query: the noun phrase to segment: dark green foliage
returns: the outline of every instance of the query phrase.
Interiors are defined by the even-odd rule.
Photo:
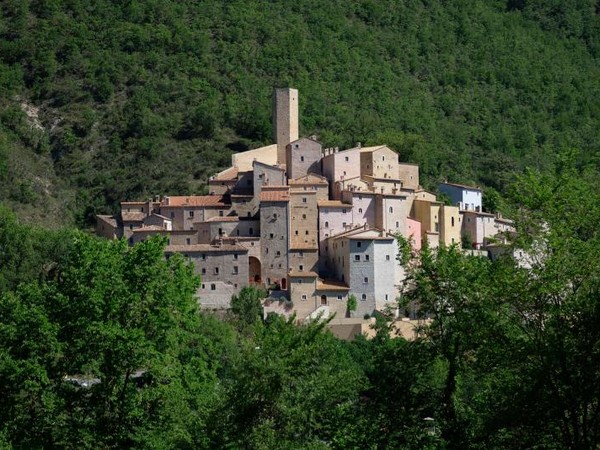
[[[201,192],[207,176],[230,163],[231,150],[270,142],[271,88],[288,84],[301,89],[301,134],[317,133],[326,145],[348,146],[356,143],[386,143],[399,152],[402,160],[420,164],[423,184],[431,190],[441,179],[482,183],[503,194],[514,173],[529,165],[546,172],[557,152],[573,146],[582,150],[578,160],[598,166],[600,76],[598,67],[600,23],[595,0],[560,2],[552,0],[484,2],[401,1],[265,2],[260,1],[215,3],[147,2],[21,2],[10,0],[0,6],[0,144],[0,151],[21,157],[8,159],[10,173],[24,153],[37,156],[37,164],[27,161],[28,170],[0,182],[0,191],[18,185],[13,204],[28,218],[32,209],[66,197],[72,203],[61,211],[50,210],[43,213],[67,222],[89,223],[95,213],[115,211],[118,201],[165,193],[176,194]],[[39,107],[40,131],[20,112],[22,100]],[[50,190],[39,187],[40,181],[52,184]],[[33,185],[33,197],[26,188]]]

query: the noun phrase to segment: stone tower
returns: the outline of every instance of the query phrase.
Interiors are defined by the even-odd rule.
[[[274,140],[277,145],[277,162],[280,164],[286,164],[286,146],[290,143],[298,139],[299,135],[298,104],[298,90],[291,88],[275,88],[273,98],[273,126]]]

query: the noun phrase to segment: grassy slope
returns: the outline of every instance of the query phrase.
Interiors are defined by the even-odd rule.
[[[326,145],[348,146],[357,141],[387,143],[400,152],[403,159],[421,164],[426,186],[446,177],[457,181],[482,182],[500,191],[526,165],[546,168],[559,150],[580,148],[582,161],[598,164],[600,119],[599,20],[592,1],[577,1],[561,7],[551,1],[521,2],[413,1],[250,1],[183,4],[173,1],[118,2],[73,0],[33,1],[7,0],[1,4],[0,41],[0,192],[22,216],[37,219],[34,206],[45,205],[41,212],[53,223],[86,222],[95,212],[110,211],[119,200],[141,198],[154,193],[200,192],[208,174],[228,164],[231,153],[270,141],[270,94],[273,86],[290,85],[301,90],[302,134],[317,133]],[[19,106],[23,99],[39,107],[43,133],[32,127]]]

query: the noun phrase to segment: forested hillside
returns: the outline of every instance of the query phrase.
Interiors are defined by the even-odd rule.
[[[403,160],[421,164],[424,185],[431,187],[440,179],[479,183],[504,193],[506,182],[528,165],[546,171],[556,153],[567,148],[580,148],[581,162],[600,166],[600,20],[597,0],[509,0],[501,1],[381,0],[184,2],[169,0],[128,1],[86,0],[4,0],[0,5],[0,197],[25,219],[42,220],[47,224],[90,223],[94,213],[111,211],[121,199],[141,199],[153,193],[201,193],[207,175],[229,164],[231,153],[271,141],[271,91],[274,86],[292,86],[300,89],[301,133],[318,135],[325,145],[351,146],[356,142],[386,143],[399,152]]]

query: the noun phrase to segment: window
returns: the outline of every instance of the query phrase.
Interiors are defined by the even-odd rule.
[[[218,231],[218,235],[221,236],[223,235],[223,231],[222,228],[219,228]]]
[[[385,295],[385,299],[387,302],[388,298],[388,294]]]
[[[360,255],[355,255],[355,261],[360,261]]]
[[[346,214],[347,210],[346,209],[342,209],[342,213],[345,214]]]
[[[233,266],[233,274],[238,274],[238,266]]]
[[[303,301],[307,300],[307,295],[303,294],[301,298],[302,301],[303,299]]]
[[[439,224],[437,221],[435,224],[435,232],[439,232]]]
[[[268,254],[269,253],[269,249],[267,246],[265,249],[265,253]]]
[[[307,198],[305,197],[302,198],[302,203],[307,203]]]
[[[279,252],[278,250],[276,253],[276,256],[280,256],[281,254],[280,250]]]
[[[349,161],[349,157],[347,155],[345,158],[345,162],[348,162]]]
[[[249,229],[249,234],[252,235],[253,235],[253,229],[251,226]]]
[[[367,298],[366,294],[362,294],[361,299],[361,300],[365,301]]]
[[[277,219],[278,215],[277,217],[277,213],[274,213],[273,215],[273,219]]]
[[[238,254],[234,254],[233,257],[234,260],[238,260],[239,256]]]
[[[303,214],[302,217],[302,219],[306,219],[306,214]]]
[[[216,290],[216,285],[215,284],[211,284],[211,289],[212,291]]]
[[[393,213],[393,207],[389,207],[389,213]]]
[[[451,219],[451,226],[454,227],[455,225],[455,219],[453,216]]]
[[[223,210],[219,210],[219,216],[222,217],[224,216],[224,212]]]
[[[369,280],[368,277],[364,277],[363,283],[364,282],[366,284],[368,284]]]
[[[189,245],[191,244],[191,240],[190,238],[186,238],[186,244]]]
[[[274,234],[272,233],[271,232],[269,236],[271,240],[272,239],[274,238]]]
[[[343,300],[343,296],[342,295],[338,295],[337,298],[338,301],[342,301]]]
[[[343,222],[342,225],[344,229],[346,226],[346,222]]]
[[[385,156],[382,156],[382,161],[385,161]]]
[[[217,275],[219,274],[219,269],[220,268],[216,267],[214,269],[214,274]]]
[[[304,256],[304,252],[303,251],[299,251],[299,255],[297,256],[302,257]]]
[[[201,260],[206,260],[206,254],[201,254]]]
[[[386,255],[386,261],[390,261],[390,255]]]
[[[129,227],[130,230],[134,229],[133,228],[133,224],[130,224]]]
[[[301,156],[300,159],[301,162],[304,162],[304,156]]]
[[[240,234],[240,230],[238,229],[236,229],[236,235],[239,236]]]
[[[357,247],[360,248],[362,247],[362,242],[360,241],[357,242]]]
[[[303,265],[299,265],[299,271],[303,271]]]
[[[309,233],[309,232],[307,229],[305,232],[305,235],[308,235]]]
[[[324,225],[326,229],[327,228],[329,227],[329,224],[327,220]]]
[[[205,289],[205,284],[202,284],[201,287],[203,289]]]
[[[358,212],[361,213],[363,212],[362,208],[359,208]]]
[[[175,217],[175,213],[173,212],[171,212],[170,215],[171,218],[174,218]]]
[[[202,274],[206,274],[206,268],[202,268],[201,271]]]
[[[192,218],[194,217],[194,211],[189,211],[189,217]]]
[[[365,254],[365,261],[369,261],[370,257],[368,254]]]
[[[326,306],[327,304],[327,297],[326,295],[322,295],[321,298],[321,305]]]
[[[299,231],[297,230],[295,230],[295,235],[298,235],[299,233]]]

